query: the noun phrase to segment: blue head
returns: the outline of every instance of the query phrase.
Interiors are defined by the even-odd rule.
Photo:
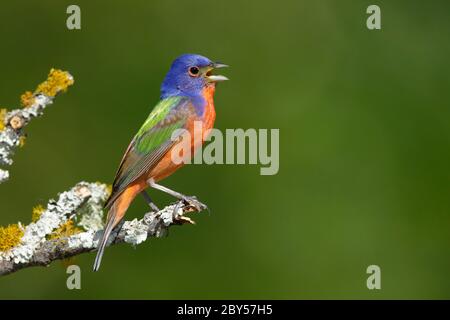
[[[175,59],[161,86],[161,98],[166,98],[170,96],[189,96],[196,97],[201,95],[204,88],[209,85],[214,85],[217,81],[229,80],[225,77],[220,75],[213,75],[212,70],[217,68],[226,67],[226,65],[212,61],[204,56],[193,54],[184,54]]]

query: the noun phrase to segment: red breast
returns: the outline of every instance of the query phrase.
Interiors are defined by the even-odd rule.
[[[203,91],[203,96],[206,102],[206,105],[203,114],[193,119],[187,124],[186,128],[190,133],[191,137],[191,141],[183,141],[179,143],[190,143],[185,148],[191,148],[191,158],[197,150],[204,142],[207,137],[208,131],[213,128],[216,115],[213,98],[215,90],[215,84],[209,84]],[[156,181],[160,181],[173,173],[184,164],[175,164],[172,160],[171,154],[173,146],[160,161],[149,173],[145,179],[152,178]],[[201,122],[202,126],[194,126],[195,121]],[[201,135],[201,139],[195,138]]]

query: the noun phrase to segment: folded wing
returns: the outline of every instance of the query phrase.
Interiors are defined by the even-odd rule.
[[[105,208],[109,208],[125,189],[138,178],[153,168],[170,149],[175,142],[171,134],[177,129],[185,128],[187,122],[190,117],[195,115],[195,109],[191,101],[188,97],[171,97],[162,100],[157,104],[144,123],[128,147],[122,159],[114,181],[111,195],[105,205]]]

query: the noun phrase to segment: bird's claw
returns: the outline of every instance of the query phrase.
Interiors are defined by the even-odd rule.
[[[178,214],[178,211],[183,204],[187,205],[190,208],[186,211],[188,212],[196,210],[195,211],[199,212],[206,209],[209,211],[208,207],[200,201],[199,202],[195,196],[185,196],[175,205],[174,210],[174,215],[176,223],[181,225],[184,224],[193,224],[194,226],[195,222],[192,219],[186,216]]]
[[[181,215],[178,211],[182,205],[183,204],[181,200],[180,202],[176,203],[173,210],[173,219],[174,223],[179,225],[188,224],[195,224],[195,222],[193,220],[186,216],[183,216],[181,212]]]
[[[180,216],[176,218],[176,222],[179,224],[190,224],[194,225],[196,224],[195,221],[194,221],[190,218],[186,216]]]
[[[198,212],[205,210],[208,210],[209,212],[208,206],[198,200],[197,199],[195,196],[187,196],[182,199],[186,204],[194,209]]]

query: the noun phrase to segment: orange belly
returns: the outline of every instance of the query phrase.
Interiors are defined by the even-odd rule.
[[[213,128],[216,115],[213,100],[215,88],[214,83],[204,89],[203,93],[206,103],[204,114],[200,116],[189,124],[186,129],[188,130],[191,136],[191,141],[184,139],[179,142],[170,149],[163,158],[159,161],[157,165],[150,170],[146,175],[146,180],[152,178],[156,181],[159,181],[171,175],[178,169],[184,165],[184,163],[174,163],[172,160],[172,152],[175,147],[178,151],[182,147],[183,150],[187,150],[190,148],[191,152],[190,154],[192,158],[197,150],[202,146],[207,137],[208,131]],[[194,127],[194,121],[200,121],[203,125]],[[198,137],[201,136],[201,139],[196,139],[193,137]],[[180,146],[180,144],[184,144],[184,146]]]

